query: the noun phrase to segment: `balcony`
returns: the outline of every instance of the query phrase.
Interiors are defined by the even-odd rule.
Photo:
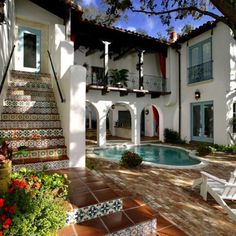
[[[88,75],[86,80],[87,86],[87,91],[91,89],[96,90],[103,90],[104,92],[105,88],[107,92],[112,91],[116,91],[120,92],[120,95],[123,96],[128,95],[128,93],[137,93],[138,98],[139,97],[143,96],[146,94],[151,94],[151,97],[154,98],[158,97],[161,95],[166,95],[171,93],[167,92],[166,85],[166,81],[163,77],[159,76],[148,75],[144,75],[143,83],[143,87],[144,87],[141,91],[139,88],[139,78],[137,74],[133,73],[129,73],[128,76],[127,87],[121,85],[117,85],[117,87],[112,86],[108,86],[110,85],[110,79],[109,77],[107,82],[103,76],[90,76]]]
[[[213,79],[212,78],[212,69],[213,61],[208,61],[210,62],[207,62],[188,68],[188,72],[189,84],[204,81]]]

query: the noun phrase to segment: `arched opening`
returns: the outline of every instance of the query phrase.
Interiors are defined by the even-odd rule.
[[[91,144],[96,144],[97,142],[97,137],[98,123],[97,125],[98,113],[96,107],[91,103],[86,101],[86,143]]]
[[[155,105],[148,105],[142,110],[141,115],[140,131],[141,135],[141,141],[150,140],[159,140],[160,138],[160,116],[158,111]]]
[[[114,103],[110,108],[107,113],[106,120],[106,139],[109,140],[131,140],[132,132],[131,112],[130,111],[128,105],[121,103]]]

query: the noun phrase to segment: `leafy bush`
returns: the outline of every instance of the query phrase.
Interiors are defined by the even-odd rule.
[[[120,163],[122,163],[120,164],[126,167],[133,168],[138,166],[142,163],[143,159],[141,156],[136,153],[129,151],[125,151],[122,155]]]
[[[212,153],[212,147],[211,147],[207,145],[201,144],[203,145],[199,145],[197,148],[197,151],[199,156],[205,156]]]
[[[175,130],[167,129],[168,128],[164,129],[164,141],[168,143],[181,144],[187,143],[186,142],[186,141],[181,139],[178,132],[174,131]]]
[[[9,236],[16,236],[20,235],[29,236],[33,235],[36,236],[51,236],[60,228],[64,226],[66,222],[67,213],[64,204],[64,198],[66,198],[67,192],[67,180],[65,176],[56,174],[46,174],[43,172],[35,172],[24,169],[21,171],[13,174],[11,182],[7,193],[0,197],[0,235]]]

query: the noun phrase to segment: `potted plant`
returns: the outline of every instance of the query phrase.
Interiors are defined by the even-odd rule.
[[[126,69],[117,70],[119,69],[112,69],[114,70],[110,70],[110,74],[109,75],[110,79],[110,83],[112,86],[119,87],[123,87],[123,86],[127,87],[128,76],[128,72],[130,72]]]
[[[26,147],[24,146],[19,147],[14,153],[12,149],[12,148],[9,147],[9,143],[5,140],[4,139],[0,139],[0,193],[3,193],[7,191],[10,180],[10,175],[12,171],[12,160],[13,156],[19,154],[23,152],[25,153],[26,151],[25,152]]]

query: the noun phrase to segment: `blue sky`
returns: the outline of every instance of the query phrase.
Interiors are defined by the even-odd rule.
[[[128,19],[123,18],[114,24],[115,26],[133,31],[136,31],[140,29],[145,31],[148,35],[155,37],[157,37],[157,33],[159,32],[163,35],[166,35],[166,26],[163,26],[161,22],[160,21],[159,17],[153,16],[150,17],[147,15],[139,13],[134,13],[130,11],[126,13],[128,15]],[[190,24],[194,26],[195,27],[197,27],[201,25],[210,20],[214,20],[210,17],[205,16],[199,20],[192,20],[190,16],[188,18],[184,20],[172,21],[172,25],[177,33],[180,33],[182,28],[186,24]],[[101,8],[100,1],[101,0],[78,0],[79,4],[87,6],[90,4],[93,4],[99,8],[100,6]]]

